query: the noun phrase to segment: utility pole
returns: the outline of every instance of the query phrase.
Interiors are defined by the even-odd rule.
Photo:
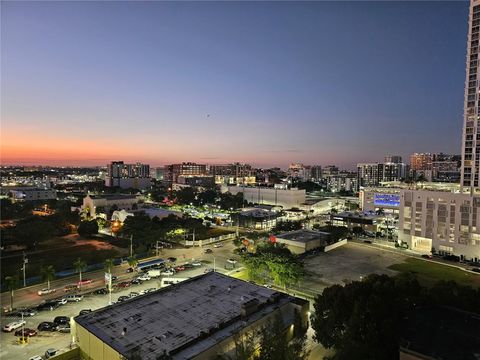
[[[25,252],[23,252],[23,268],[22,266],[23,274],[23,287],[26,287],[26,265],[28,262],[28,258],[26,256]]]
[[[130,238],[130,257],[134,256],[133,255],[133,235],[131,235]]]

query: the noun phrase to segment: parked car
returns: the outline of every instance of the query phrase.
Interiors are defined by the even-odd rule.
[[[134,271],[135,270],[131,267],[130,267],[126,269],[126,273],[130,273]]]
[[[130,292],[128,296],[129,298],[133,298],[138,296],[141,295],[137,292]]]
[[[96,290],[92,293],[99,295],[104,295],[108,293],[108,290],[106,288],[103,288]]]
[[[118,302],[122,302],[127,300],[130,299],[128,296],[120,296],[117,301]]]
[[[36,310],[28,308],[23,308],[25,309],[19,309],[17,312],[17,313],[19,316],[30,317],[36,315],[38,312]]]
[[[116,285],[121,288],[126,288],[130,286],[131,284],[130,282],[124,281],[125,282],[121,282]]]
[[[179,272],[180,271],[184,271],[186,269],[185,266],[181,265],[176,267],[175,266],[175,271]]]
[[[70,325],[71,324],[61,324],[63,325],[58,325],[57,327],[57,331],[61,333],[70,333],[71,330]]]
[[[213,272],[214,271],[213,268],[206,268],[204,271],[204,273]]]
[[[161,272],[161,275],[164,276],[170,276],[174,275],[174,271],[171,269],[169,270],[168,270]]]
[[[20,329],[16,331],[15,331],[14,335],[17,336],[32,337],[37,335],[37,331],[33,329],[27,328],[23,328],[25,329]]]
[[[113,275],[111,276],[112,280],[113,281],[114,281],[118,280],[118,276]]]
[[[72,294],[65,297],[65,299],[69,302],[78,302],[82,300],[83,300],[83,295]]]
[[[142,295],[158,290],[155,288],[147,288],[149,289],[145,289],[140,291],[140,295]]]
[[[137,279],[141,281],[147,281],[151,279],[151,277],[147,274],[144,274],[140,275]]]
[[[42,331],[56,331],[56,325],[52,322],[42,322],[38,325],[37,330]]]
[[[58,316],[54,318],[53,323],[58,326],[59,325],[63,325],[71,323],[69,317],[65,316]]]
[[[36,293],[40,296],[50,294],[56,292],[56,289],[53,288],[49,289],[47,288],[45,288],[40,290]]]
[[[84,279],[78,282],[78,284],[79,286],[84,285],[90,284],[94,282],[93,281],[92,279]]]
[[[213,250],[209,248],[208,248],[204,250],[204,253],[207,254],[213,253]]]
[[[59,305],[64,305],[68,303],[66,302],[68,302],[66,298],[61,298],[57,299],[51,300],[57,303]]]
[[[131,280],[130,281],[131,284],[133,285],[137,285],[142,284],[142,279],[141,281],[138,277],[136,278],[135,278]]]
[[[421,257],[427,259],[432,259],[433,257],[432,255],[428,254],[422,254]]]
[[[48,359],[56,355],[58,351],[59,350],[52,348],[50,348],[46,350],[45,354],[45,358]]]
[[[231,258],[227,259],[227,262],[231,264],[235,264],[238,262],[235,260],[236,259]]]
[[[43,359],[40,355],[36,355],[34,356],[29,358],[29,360],[43,360]]]
[[[71,285],[67,285],[64,287],[64,291],[67,292],[76,291],[78,289],[78,285],[76,284],[69,284]]]
[[[79,314],[80,315],[84,315],[89,313],[93,311],[90,309],[84,309],[80,311]]]
[[[53,310],[59,307],[61,305],[56,301],[49,301],[38,305],[36,308],[36,310],[40,311],[45,310]]]
[[[363,240],[363,243],[372,244],[372,241],[370,240]]]
[[[191,265],[198,267],[198,266],[202,266],[202,263],[199,261],[193,261]]]
[[[18,321],[10,322],[3,327],[3,331],[6,332],[12,332],[12,331],[17,329],[26,324],[26,321],[22,320],[20,320]]]
[[[215,246],[213,247],[218,248],[223,247],[223,244],[221,243],[217,243],[213,245]]]
[[[472,268],[471,271],[478,273],[480,273],[480,268]]]
[[[177,260],[177,258],[173,257],[169,257],[167,260],[170,262],[176,262]]]

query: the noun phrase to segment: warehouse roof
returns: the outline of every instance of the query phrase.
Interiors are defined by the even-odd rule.
[[[165,351],[177,359],[188,359],[202,352],[229,337],[238,330],[274,311],[279,305],[299,300],[267,288],[217,273],[211,272],[133,299],[74,318],[76,322],[124,356],[131,355],[133,351],[144,359],[154,359]]]
[[[298,242],[305,243],[315,240],[322,239],[329,237],[329,233],[325,232],[316,231],[305,229],[300,229],[302,230],[297,230],[289,232],[284,233],[277,235],[277,238],[286,240]]]

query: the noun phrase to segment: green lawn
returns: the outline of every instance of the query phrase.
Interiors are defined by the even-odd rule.
[[[460,284],[475,287],[480,287],[480,275],[475,274],[463,271],[457,268],[451,267],[428,261],[412,258],[407,258],[405,262],[389,266],[389,269],[401,272],[411,272],[415,273],[422,284],[426,286],[430,286],[434,283],[440,280],[453,280]]]
[[[232,277],[246,281],[250,281],[249,280],[248,274],[246,270],[241,270],[241,271],[231,274]]]

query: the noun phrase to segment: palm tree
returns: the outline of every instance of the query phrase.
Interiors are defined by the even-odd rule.
[[[81,287],[82,277],[82,273],[85,269],[87,265],[85,261],[80,258],[76,258],[78,259],[73,264],[76,271],[77,272],[79,273],[79,284]]]
[[[51,265],[47,265],[49,266],[42,266],[41,270],[40,270],[42,278],[43,281],[47,282],[47,288],[50,289],[50,281],[52,281],[55,277],[55,270],[53,266]]]
[[[105,260],[104,265],[105,270],[109,273],[111,273],[113,268],[114,268],[114,264],[113,259],[110,258]]]
[[[18,281],[18,276],[8,276],[6,277],[5,278],[5,285],[8,290],[10,293],[10,309],[13,309],[13,300],[14,290],[18,288],[19,280]]]
[[[127,261],[130,267],[134,268],[138,263],[138,259],[137,261],[135,254],[131,255],[133,256],[128,257]]]

